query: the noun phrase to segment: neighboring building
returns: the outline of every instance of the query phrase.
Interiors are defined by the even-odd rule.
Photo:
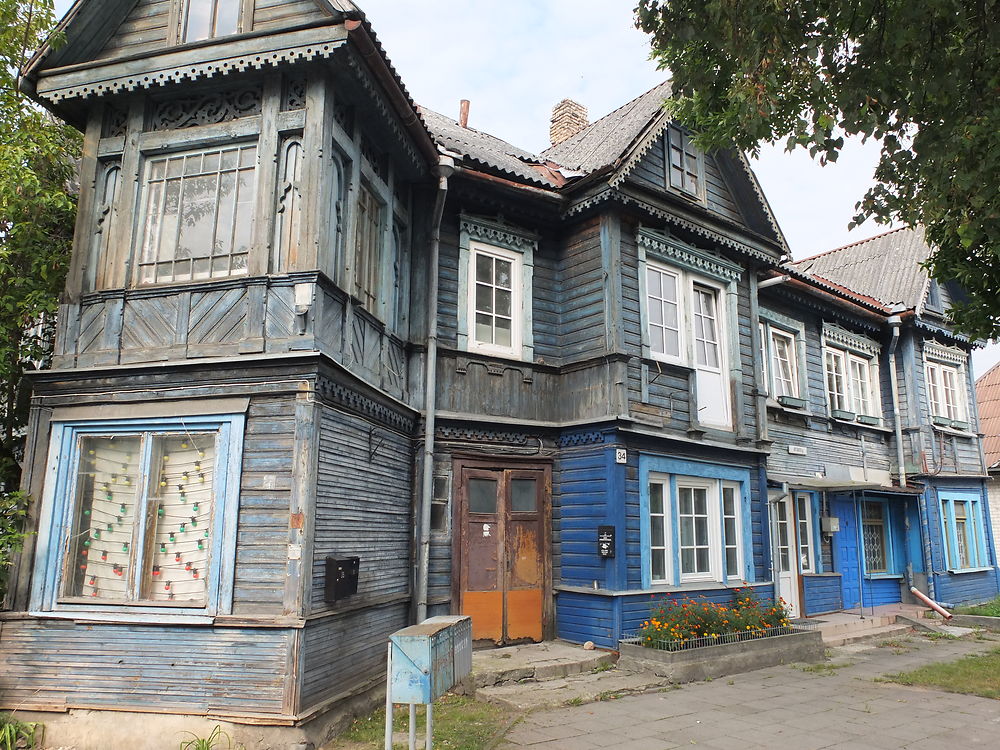
[[[1000,531],[1000,365],[996,365],[976,381],[976,393],[980,423],[978,428],[983,436],[985,462],[990,478],[988,482],[989,505],[995,539]]]
[[[0,706],[43,712],[89,710],[214,717],[241,739],[270,726],[272,748],[324,739],[349,707],[378,693],[388,633],[428,614],[467,612],[478,640],[506,643],[559,637],[613,648],[647,616],[651,595],[701,596],[725,602],[737,586],[787,598],[806,614],[902,599],[910,582],[947,601],[984,599],[996,592],[995,551],[987,525],[965,342],[949,332],[942,317],[951,289],[928,289],[917,250],[871,241],[909,275],[885,294],[864,285],[879,273],[843,276],[874,245],[862,243],[789,268],[785,242],[745,158],[735,153],[702,153],[662,109],[666,83],[591,124],[579,104],[560,102],[551,126],[554,146],[537,156],[412,103],[361,13],[346,0],[89,0],[75,3],[61,27],[67,42],[36,54],[25,77],[29,93],[86,133],[76,240],[52,370],[35,374],[24,487],[33,494],[32,531],[0,622]],[[360,557],[357,594],[334,597],[329,560]],[[897,368],[904,466],[897,457],[890,362]],[[120,721],[106,720],[94,746],[120,746]],[[45,713],[54,741],[71,725]]]

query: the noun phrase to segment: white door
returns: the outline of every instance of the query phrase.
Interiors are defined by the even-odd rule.
[[[801,587],[801,574],[815,571],[813,545],[811,496],[807,493],[794,493],[792,497],[787,497],[774,503],[772,518],[773,522],[774,559],[773,563],[776,576],[776,596],[782,597],[789,608],[791,617],[797,618],[802,616]]]

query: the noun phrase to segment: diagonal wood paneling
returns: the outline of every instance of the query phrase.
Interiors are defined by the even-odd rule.
[[[297,327],[294,309],[294,287],[290,285],[270,286],[267,297],[266,332],[268,348],[283,351],[288,349],[287,341],[297,336]]]
[[[174,295],[130,299],[126,301],[123,313],[121,343],[123,361],[151,361],[164,359],[171,355],[175,342],[178,314],[181,304],[187,301],[186,296]]]
[[[106,309],[105,304],[103,300],[81,305],[80,317],[80,333],[77,345],[77,353],[85,353],[102,348],[102,338],[104,333],[106,320]]]
[[[247,337],[247,289],[241,288],[195,293],[191,295],[188,341],[189,352],[198,353],[199,347],[211,347],[217,354],[227,350],[231,347],[219,348],[227,343],[234,347]]]

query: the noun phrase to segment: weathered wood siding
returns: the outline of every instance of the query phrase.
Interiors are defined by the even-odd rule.
[[[102,59],[149,53],[164,49],[168,44],[173,32],[170,28],[174,0],[139,0],[131,11],[112,36],[98,56]]]
[[[745,222],[742,214],[713,155],[708,153],[704,158],[705,198],[708,209],[726,219],[742,226]],[[678,194],[682,194],[667,184],[665,166],[665,141],[662,136],[650,148],[630,174],[630,180],[648,189],[659,191],[665,190]]]
[[[567,235],[559,256],[559,308],[560,322],[559,341],[561,356],[565,359],[575,359],[607,352],[605,318],[604,269],[602,254],[600,220],[595,218],[573,227]]]
[[[52,620],[9,620],[0,622],[0,694],[3,708],[62,710],[78,707],[168,711],[189,714],[251,714],[259,716],[289,714],[284,698],[293,631],[267,628],[225,628],[122,624],[97,624]]]
[[[329,18],[328,14],[324,13],[315,0],[255,0],[254,6],[252,27],[254,31],[273,29],[279,30],[307,23],[319,21]]]
[[[294,478],[295,401],[291,397],[253,398],[248,416],[244,444],[240,505],[237,539],[233,610],[236,615],[266,614],[278,616],[284,613],[283,603],[287,581],[286,572],[291,490]]]

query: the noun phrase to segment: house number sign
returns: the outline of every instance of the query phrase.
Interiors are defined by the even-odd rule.
[[[598,550],[600,558],[615,558],[615,527],[610,525],[603,525],[598,527]]]

